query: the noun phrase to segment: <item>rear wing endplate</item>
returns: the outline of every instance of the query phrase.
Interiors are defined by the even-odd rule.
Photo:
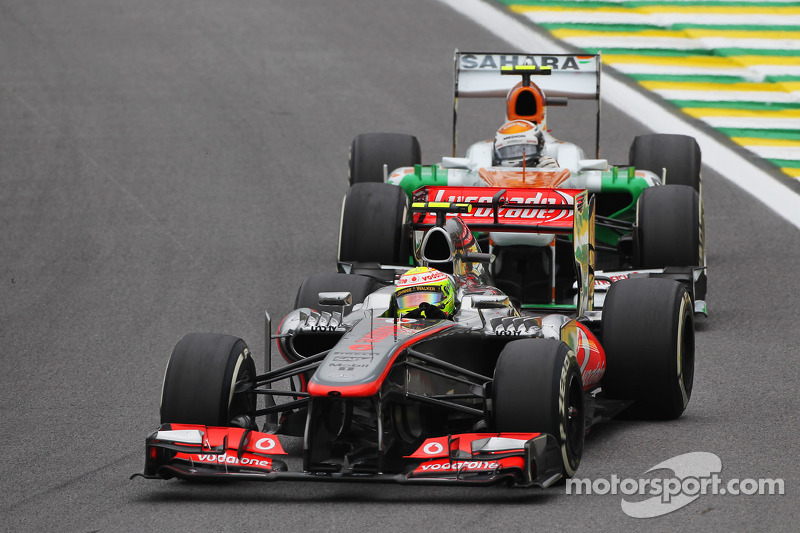
[[[519,82],[521,78],[501,75],[502,70],[522,66],[534,66],[551,70],[548,76],[537,76],[534,82],[540,87],[547,97],[588,100],[597,100],[596,145],[599,159],[600,95],[601,54],[590,55],[584,54],[536,54],[514,53],[462,52],[455,50],[454,59],[453,151],[453,156],[456,157],[457,121],[458,98],[505,98],[511,88]]]

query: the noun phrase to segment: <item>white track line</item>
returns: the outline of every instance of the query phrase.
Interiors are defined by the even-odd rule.
[[[740,187],[800,230],[800,196],[791,189],[756,166],[736,151],[722,144],[707,133],[697,129],[681,114],[675,114],[652,102],[647,96],[623,83],[619,78],[605,70],[601,83],[604,100],[657,133],[677,133],[690,135],[696,138],[701,147],[703,163],[726,179]],[[515,50],[529,52],[570,53],[560,43],[539,33],[501,9],[480,0],[438,0],[506,42]]]

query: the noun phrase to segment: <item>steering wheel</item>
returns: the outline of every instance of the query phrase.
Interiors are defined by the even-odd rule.
[[[447,319],[448,315],[441,309],[427,302],[422,302],[417,309],[415,309],[402,316],[412,318],[441,319]]]

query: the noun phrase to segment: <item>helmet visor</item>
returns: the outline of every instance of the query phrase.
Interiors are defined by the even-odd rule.
[[[524,158],[529,159],[536,156],[538,152],[538,145],[532,144],[518,144],[507,146],[497,149],[497,156],[502,161],[511,160],[520,161]]]
[[[416,309],[423,303],[427,303],[433,305],[439,304],[444,298],[443,292],[437,287],[423,287],[414,287],[410,290],[402,294],[398,294],[396,298],[398,309],[403,310]]]

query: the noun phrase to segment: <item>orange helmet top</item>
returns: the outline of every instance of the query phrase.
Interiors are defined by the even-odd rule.
[[[523,86],[521,81],[511,89],[507,96],[507,120],[523,120],[539,124],[544,125],[545,121],[545,102],[544,95],[539,87],[533,83],[528,86]]]

